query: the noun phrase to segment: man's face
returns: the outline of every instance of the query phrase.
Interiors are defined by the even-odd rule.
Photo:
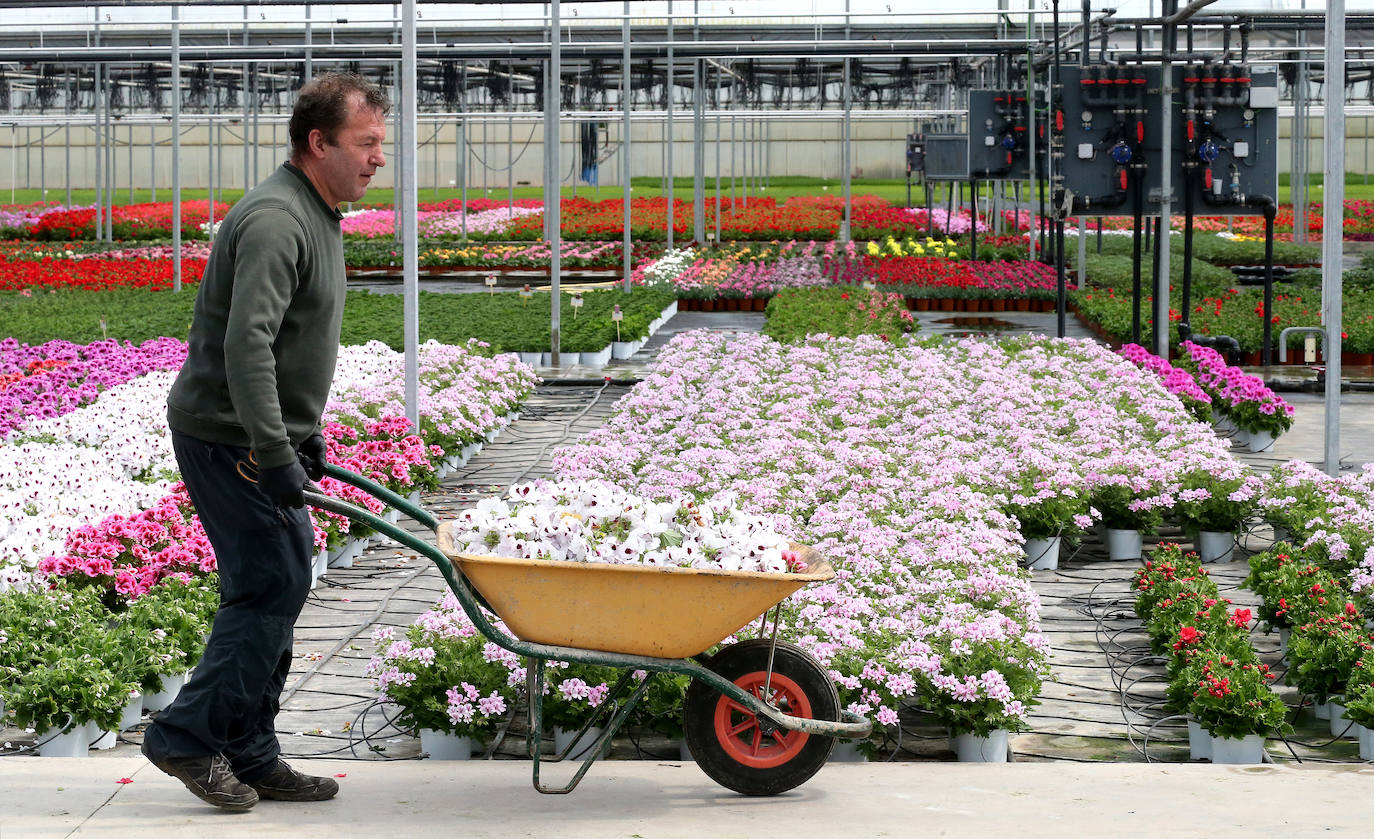
[[[359,97],[353,97],[349,119],[337,131],[332,144],[319,131],[312,132],[311,147],[317,156],[319,177],[317,186],[326,202],[332,206],[345,202],[357,201],[363,197],[376,170],[386,164],[382,149],[386,131],[381,111],[364,107]]]

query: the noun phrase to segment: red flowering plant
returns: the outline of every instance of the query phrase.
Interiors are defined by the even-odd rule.
[[[1338,615],[1320,617],[1295,629],[1289,642],[1288,655],[1291,664],[1286,681],[1304,694],[1312,696],[1316,702],[1323,703],[1344,692],[1357,663],[1374,648],[1374,643],[1364,625],[1364,620],[1352,603]]]
[[[1234,624],[1229,600],[1220,598],[1213,583],[1207,579],[1211,592],[1186,591],[1160,602],[1145,624],[1150,638],[1152,651],[1158,655],[1168,655],[1185,628],[1191,628],[1196,632],[1214,633]],[[1242,620],[1248,622],[1250,615],[1246,609]]]
[[[1374,729],[1374,652],[1366,652],[1355,664],[1346,683],[1345,692],[1345,700],[1346,716],[1357,724]]]
[[[1185,553],[1177,543],[1161,543],[1141,569],[1134,573],[1133,588],[1136,592],[1135,610],[1143,621],[1150,622],[1155,610],[1163,601],[1174,599],[1184,592],[1205,593],[1209,596],[1216,596],[1217,588],[1202,565],[1196,553]]]
[[[1169,681],[1166,690],[1166,705],[1178,713],[1185,712],[1192,700],[1201,672],[1202,662],[1220,657],[1231,659],[1256,659],[1250,642],[1248,629],[1239,626],[1237,617],[1222,627],[1202,629],[1190,625],[1182,627],[1170,647],[1170,655],[1167,671]]]
[[[1319,617],[1342,613],[1348,602],[1336,578],[1283,542],[1268,551],[1250,558],[1251,573],[1241,585],[1259,594],[1262,599],[1259,616],[1272,627],[1288,628],[1309,623]]]
[[[1180,681],[1187,680],[1192,688],[1192,697],[1187,706],[1187,713],[1214,736],[1238,738],[1253,734],[1266,734],[1276,730],[1285,732],[1291,730],[1286,720],[1288,707],[1270,686],[1275,676],[1251,654],[1234,656],[1219,653],[1212,655],[1200,655],[1180,672]]]

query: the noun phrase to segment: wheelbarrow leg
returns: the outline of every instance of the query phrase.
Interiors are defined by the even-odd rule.
[[[612,739],[626,721],[635,706],[647,690],[654,676],[651,672],[612,714],[600,736],[588,749],[588,755],[567,785],[560,787],[545,786],[540,779],[541,758],[540,753],[543,737],[542,700],[545,683],[545,659],[527,660],[527,685],[529,697],[529,730],[527,734],[527,744],[532,764],[532,782],[536,791],[545,794],[566,794],[575,789],[595,761],[601,758],[609,751]],[[603,702],[603,708],[610,703],[632,676],[632,672],[627,672],[618,681],[615,687]],[[591,725],[590,721],[582,727],[583,733]],[[554,761],[563,759],[564,755],[558,755]]]

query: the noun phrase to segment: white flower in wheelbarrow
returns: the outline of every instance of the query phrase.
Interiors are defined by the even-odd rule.
[[[805,564],[768,518],[746,514],[737,508],[735,493],[722,493],[703,502],[657,502],[634,495],[614,484],[598,480],[540,481],[512,486],[506,498],[489,498],[459,513],[452,529],[455,544],[463,553],[561,561],[651,565],[779,573],[805,571]]]

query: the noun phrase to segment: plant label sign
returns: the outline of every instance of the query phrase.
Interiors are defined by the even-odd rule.
[[[577,317],[580,309],[583,305],[584,301],[580,293],[573,293],[570,303],[574,311],[574,317]]]
[[[497,278],[495,274],[488,274],[485,279],[485,284],[489,289],[490,294],[494,295],[494,290],[497,284]]]
[[[613,306],[611,317],[615,323],[616,329],[616,340],[621,342],[621,334],[620,323],[623,319],[623,312],[618,304]]]
[[[519,295],[527,306],[530,297],[532,299],[533,293],[530,284],[525,284],[519,292]]]

